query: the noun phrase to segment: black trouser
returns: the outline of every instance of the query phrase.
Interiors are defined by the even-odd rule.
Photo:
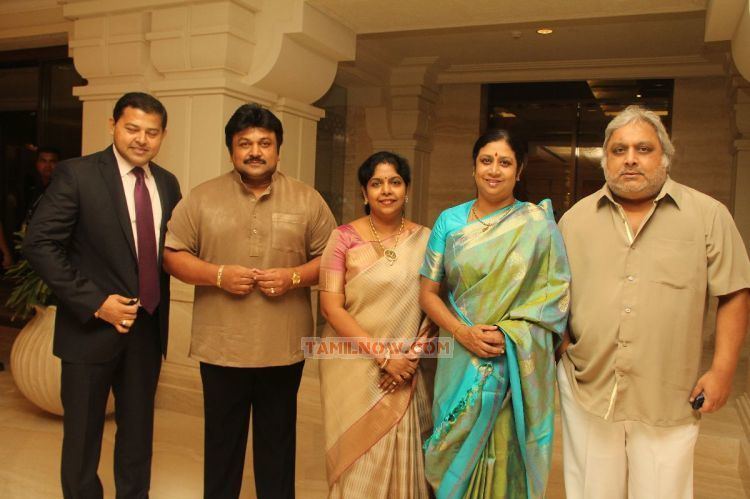
[[[293,365],[256,368],[234,368],[201,363],[201,375],[203,384],[205,420],[204,499],[236,499],[240,494],[251,412],[252,410],[253,459],[256,494],[259,499],[294,499],[297,394],[305,361]]]
[[[117,430],[115,439],[114,472],[117,499],[147,498],[150,485],[153,428],[154,400],[161,364],[161,351],[158,320],[140,310],[122,348],[112,360],[104,363],[90,364],[62,362],[61,393],[64,410],[63,425],[64,431],[61,472],[63,494],[66,499],[101,499],[103,494],[100,480],[97,474],[107,400],[111,388],[115,397]]]

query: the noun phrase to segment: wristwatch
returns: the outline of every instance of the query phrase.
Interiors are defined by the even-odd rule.
[[[301,282],[301,275],[295,270],[294,269],[291,277],[292,287],[294,288],[298,286]]]

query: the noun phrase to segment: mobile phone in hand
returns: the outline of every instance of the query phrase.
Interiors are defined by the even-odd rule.
[[[691,405],[694,410],[698,410],[702,407],[705,400],[705,397],[703,393],[701,393],[692,401]]]

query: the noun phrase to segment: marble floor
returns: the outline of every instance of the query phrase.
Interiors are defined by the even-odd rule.
[[[7,370],[0,372],[0,499],[48,499],[61,497],[58,476],[62,429],[60,418],[46,414],[25,400],[15,386],[7,365],[11,341],[15,335],[13,330],[0,328],[0,361],[5,363]],[[155,437],[151,497],[155,499],[199,499],[202,494],[202,418],[158,408],[155,419]],[[697,499],[728,499],[745,497],[737,472],[741,427],[732,406],[718,413],[704,419],[696,453],[696,468],[695,489]],[[110,418],[106,425],[99,473],[105,487],[105,497],[113,499],[112,454],[114,435],[114,421]],[[557,430],[552,472],[547,498],[552,499],[563,499],[560,434]],[[325,498],[325,488],[318,484],[297,483],[297,497],[304,499]],[[255,497],[252,485],[252,466],[248,455],[242,499]],[[319,456],[298,456],[298,467],[311,465],[304,460],[315,460],[314,466],[323,469],[316,461],[324,456],[321,448]],[[306,376],[307,382],[303,381],[302,390],[314,391],[318,388],[308,381],[315,376]],[[298,431],[301,439],[306,438],[304,426],[300,425]]]

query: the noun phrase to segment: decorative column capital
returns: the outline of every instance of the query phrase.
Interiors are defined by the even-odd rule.
[[[302,0],[276,0],[267,3],[257,15],[255,56],[250,69],[244,81],[251,85],[303,103],[315,102],[328,91],[335,78],[340,61],[354,60],[357,35],[344,25]]]
[[[284,97],[279,99],[273,107],[273,110],[282,113],[295,116],[316,122],[325,116],[325,111],[314,106],[295,101],[289,98]]]
[[[309,105],[328,90],[334,79],[339,61],[353,59],[355,51],[355,33],[302,0],[276,0],[272,2],[256,0],[70,0],[63,8],[65,17],[74,21],[70,47],[77,70],[90,82],[86,88],[76,90],[82,98],[106,98],[133,89],[176,95],[189,95],[218,92],[245,100],[254,100],[272,107],[280,98]]]
[[[738,0],[736,1],[710,1],[707,6],[706,13],[705,33],[704,37],[706,42],[725,41],[730,41],[732,58],[734,63],[740,74],[750,80],[750,3],[746,0]]]

